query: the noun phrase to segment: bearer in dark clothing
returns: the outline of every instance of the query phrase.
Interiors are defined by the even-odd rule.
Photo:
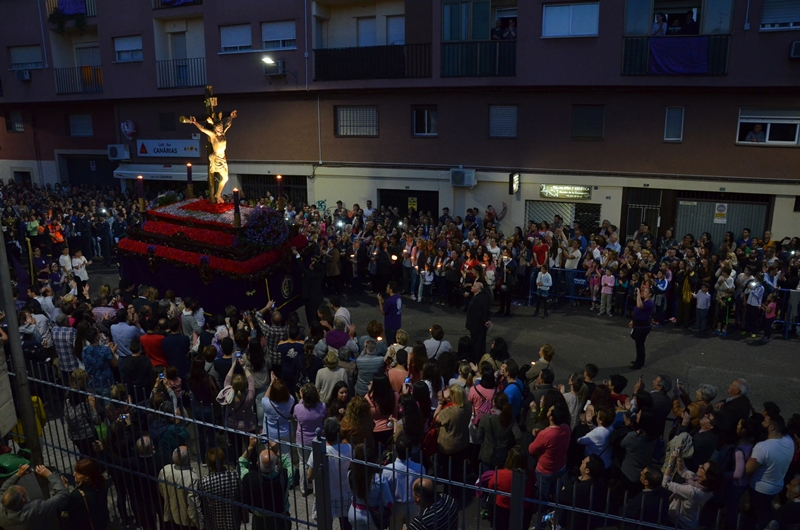
[[[308,267],[304,264],[302,257],[296,249],[292,249],[293,253],[303,273],[302,297],[305,304],[305,308],[306,318],[309,325],[314,321],[318,321],[317,310],[323,302],[323,297],[322,286],[325,279],[325,268],[319,263],[318,254],[312,250],[311,255],[313,256]]]

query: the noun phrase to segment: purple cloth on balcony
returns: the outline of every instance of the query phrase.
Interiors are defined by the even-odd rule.
[[[650,37],[649,42],[650,59],[649,64],[649,73],[654,74],[708,74],[708,58],[709,36],[690,37],[666,36],[664,37]]]
[[[195,0],[162,0],[162,5],[169,6],[177,6],[187,4],[191,4],[195,3]]]
[[[58,8],[64,15],[87,14],[86,1],[84,0],[58,0]]]

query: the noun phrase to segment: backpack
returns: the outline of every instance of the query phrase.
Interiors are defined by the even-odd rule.
[[[497,388],[494,389],[491,398],[487,398],[479,391],[477,385],[475,389],[479,396],[480,395],[483,400],[479,406],[475,411],[472,421],[473,425],[477,427],[480,421],[485,414],[491,413],[493,403],[493,398],[497,391]]]

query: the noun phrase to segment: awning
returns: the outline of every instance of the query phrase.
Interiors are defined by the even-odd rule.
[[[187,167],[183,164],[129,164],[121,163],[118,168],[114,170],[114,178],[123,179],[136,179],[140,174],[145,180],[178,181],[187,181]],[[193,165],[193,181],[207,181],[208,165]]]

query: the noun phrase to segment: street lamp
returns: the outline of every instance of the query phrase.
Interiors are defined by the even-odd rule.
[[[263,56],[261,61],[265,64],[264,73],[266,77],[279,76],[284,76],[287,74],[291,74],[295,79],[296,85],[298,82],[298,75],[296,71],[289,71],[286,67],[286,61],[282,60],[276,60],[269,56]]]

